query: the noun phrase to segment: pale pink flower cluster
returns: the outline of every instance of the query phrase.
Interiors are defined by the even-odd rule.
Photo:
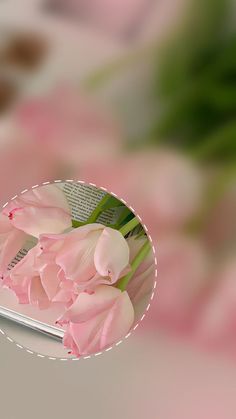
[[[134,322],[135,315],[134,304],[141,298],[150,291],[153,280],[153,262],[150,258],[142,264],[130,284],[130,291],[122,291],[115,286],[118,280],[130,270],[130,264],[139,250],[143,243],[143,239],[132,238],[126,240],[119,231],[98,223],[89,224],[73,229],[71,225],[71,216],[69,207],[63,191],[56,185],[49,185],[40,188],[36,188],[11,201],[2,211],[0,223],[0,265],[3,285],[12,290],[18,298],[19,303],[33,305],[41,309],[46,309],[59,302],[62,306],[62,314],[57,324],[65,325],[66,330],[63,344],[77,356],[84,355],[99,351],[119,340],[127,334]],[[37,242],[19,262],[9,270],[9,264],[25,242],[30,236],[34,236]]]
[[[12,200],[2,211],[0,215],[0,273],[2,278],[5,274],[9,264],[18,251],[22,248],[28,236],[33,236],[37,238],[43,233],[57,233],[71,227],[71,217],[68,203],[64,195],[60,189],[52,184],[39,189],[34,189]]]

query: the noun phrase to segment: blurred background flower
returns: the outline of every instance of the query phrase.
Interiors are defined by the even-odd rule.
[[[82,179],[107,188],[126,200],[138,212],[149,229],[157,249],[159,272],[157,292],[144,327],[139,332],[146,345],[161,345],[160,333],[171,338],[170,345],[180,341],[185,345],[180,355],[181,363],[188,344],[200,353],[208,351],[211,356],[219,356],[219,366],[222,358],[235,361],[236,348],[235,293],[236,219],[236,59],[235,4],[232,0],[166,1],[133,0],[125,2],[116,0],[108,1],[53,0],[28,2],[23,0],[29,11],[22,19],[4,5],[1,18],[4,22],[0,47],[0,101],[1,123],[0,182],[2,203],[21,190],[41,181],[63,178]],[[236,405],[232,415],[217,416],[218,412],[212,400],[197,416],[194,406],[187,408],[188,415],[176,413],[164,418],[235,417]],[[39,38],[32,47],[32,35],[36,31],[48,45],[46,49],[39,46]],[[24,34],[26,26],[28,35],[18,46],[12,40]],[[28,65],[37,52],[36,66]],[[183,385],[183,393],[188,385],[187,379]]]

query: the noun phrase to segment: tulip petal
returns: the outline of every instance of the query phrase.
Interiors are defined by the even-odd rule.
[[[91,278],[91,280],[96,273],[96,270],[94,264],[94,254],[95,248],[103,227],[98,224],[86,225],[88,226],[81,227],[70,233],[65,237],[64,243],[61,249],[58,253],[56,257],[56,263],[64,270],[66,277],[72,280],[78,281],[80,283],[87,281]]]
[[[76,300],[72,306],[66,311],[59,321],[63,324],[70,322],[83,322],[88,320],[98,315],[105,310],[109,309],[112,305],[114,303],[114,299],[119,297],[121,292],[120,290],[114,287],[106,286],[100,285],[102,286],[98,286],[93,294],[83,292],[79,294]]]
[[[38,251],[38,247],[36,246],[31,249],[28,252],[9,272],[9,276],[11,276],[12,280],[16,283],[18,282],[18,278],[26,277],[27,276],[31,276],[35,275],[36,271],[34,266],[35,264],[35,259],[37,255]]]
[[[41,282],[45,292],[50,301],[51,300],[53,299],[57,293],[59,289],[59,284],[58,273],[60,269],[56,264],[48,264],[50,265],[46,265],[40,274]]]
[[[100,349],[112,344],[125,336],[129,331],[134,321],[134,309],[128,294],[126,291],[122,292],[110,311],[109,311],[106,319],[104,322],[103,329],[101,334],[100,345]]]
[[[35,305],[40,309],[44,309],[49,307],[50,303],[41,282],[40,277],[33,277],[30,282],[29,287],[29,300],[30,304]]]
[[[71,221],[71,213],[68,202],[64,193],[57,185],[49,185],[33,189],[17,197],[13,200],[3,209],[3,215],[8,216],[12,226],[38,238],[40,234],[59,233],[72,226]]]
[[[120,232],[114,229],[107,227],[103,231],[99,239],[95,250],[94,257],[94,261],[96,269],[101,276],[107,276],[111,278],[111,283],[115,283],[120,276],[122,271],[126,268],[129,263],[129,247],[125,239]]]
[[[97,352],[102,350],[123,338],[129,332],[134,320],[134,310],[132,304],[126,291],[122,292],[118,289],[114,287],[105,285],[100,285],[95,290],[94,294],[81,293],[75,302],[66,312],[63,317],[59,320],[59,325],[67,324],[66,333],[63,342],[66,347],[71,348],[73,353],[77,355],[85,355]]]
[[[4,280],[3,283],[14,292],[18,299],[20,304],[30,304],[29,295],[29,289],[31,282],[32,278],[36,277],[39,274],[35,270],[34,264],[35,258],[38,252],[37,246],[36,246],[30,250],[8,273],[8,274]]]
[[[61,189],[56,185],[51,185],[46,185],[42,187],[38,188],[32,189],[19,196],[13,200],[7,205],[3,211],[4,214],[7,214],[16,208],[24,208],[29,206],[33,206],[41,208],[43,207],[48,208],[52,207],[61,209],[70,214],[70,208],[67,200],[65,195]]]
[[[76,356],[76,357],[80,357],[80,353],[79,352],[78,347],[75,342],[72,336],[71,330],[70,332],[69,330],[65,332],[63,340],[64,347],[70,349],[70,353]]]
[[[81,355],[85,355],[95,353],[100,351],[100,338],[105,315],[106,314],[102,313],[95,318],[97,319],[91,319],[84,323],[70,323],[68,329],[70,330],[71,336],[78,349],[77,350]]]
[[[23,246],[27,238],[27,235],[23,232],[15,229],[11,229],[13,230],[7,236],[1,249],[1,246],[0,249],[0,276],[3,278],[7,271],[8,266],[13,259]]]
[[[14,210],[13,209],[11,221],[13,226],[33,236],[38,238],[40,234],[60,233],[71,226],[71,218],[70,214],[59,208],[39,207],[30,206],[23,208],[18,208]]]

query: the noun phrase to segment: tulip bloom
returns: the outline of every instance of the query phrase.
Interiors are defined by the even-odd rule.
[[[58,186],[54,185],[48,185],[41,188],[36,188],[21,195],[12,201],[5,207],[0,215],[0,274],[2,278],[5,275],[8,265],[23,246],[29,235],[38,238],[41,233],[57,233],[62,232],[66,229],[71,226],[71,218],[70,209],[65,196]]]
[[[116,282],[118,278],[126,272],[129,267],[129,248],[127,242],[119,231],[104,226],[100,224],[89,224],[66,233],[58,235],[41,235],[37,246],[30,250],[26,256],[10,270],[9,274],[3,283],[13,290],[18,298],[20,303],[33,304],[42,309],[48,307],[50,303],[61,302],[67,305],[75,300],[79,292],[84,291],[92,292],[95,286],[102,283],[109,284]]]
[[[41,259],[46,257],[47,261],[44,263],[52,262],[59,266],[67,279],[74,281],[77,285],[78,289],[82,291],[100,283],[114,284],[121,275],[125,274],[129,266],[129,248],[125,239],[119,231],[113,229],[97,223],[93,223],[77,228],[68,233],[56,235],[42,235],[40,238],[40,244],[42,251]]]
[[[3,283],[15,293],[20,304],[30,304],[36,306],[41,309],[46,309],[55,302],[62,302],[66,304],[73,302],[73,284],[68,284],[66,280],[59,275],[60,268],[55,265],[50,263],[48,264],[40,263],[39,257],[41,252],[39,245],[37,245],[30,250],[25,257],[14,266],[9,272],[8,276],[5,278]]]
[[[3,215],[7,216],[14,227],[28,234],[38,238],[40,234],[46,233],[58,233],[62,232],[69,227],[71,227],[71,218],[70,209],[66,198],[62,190],[57,185],[48,185],[43,187],[33,189],[21,195],[9,203],[2,211]]]
[[[98,352],[108,347],[123,338],[129,331],[132,326],[134,319],[134,309],[127,292],[122,292],[118,289],[114,287],[105,285],[99,285],[95,290],[93,294],[81,293],[73,304],[57,322],[61,325],[66,325],[66,330],[63,341],[65,347],[71,350],[71,353],[77,356],[86,355]]]

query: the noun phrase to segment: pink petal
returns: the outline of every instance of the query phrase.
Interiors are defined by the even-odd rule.
[[[95,293],[91,294],[84,292],[80,294],[77,298],[75,302],[65,313],[60,319],[60,322],[64,323],[73,322],[83,322],[88,320],[98,315],[112,306],[114,300],[120,296],[121,291],[115,287],[111,287],[103,285],[99,285],[101,286],[96,287]]]
[[[67,324],[66,335],[64,341],[65,346],[70,347],[75,354],[86,355],[100,351],[123,338],[129,332],[134,320],[134,312],[132,304],[127,293],[110,286],[103,285],[96,288],[94,294],[90,295],[84,293],[79,295],[73,306],[69,309],[64,317],[70,317],[71,321]]]
[[[58,302],[65,303],[67,306],[67,303],[73,303],[73,298],[72,300],[73,294],[71,291],[60,289],[52,299],[52,302]]]
[[[69,329],[74,342],[78,348],[78,352],[82,355],[86,355],[100,351],[100,337],[102,329],[102,325],[105,317],[104,313],[102,313],[95,318],[89,320],[85,323],[70,323],[68,329]]]
[[[24,208],[18,208],[18,210],[13,213],[11,223],[17,228],[35,237],[39,237],[40,234],[60,233],[71,226],[71,218],[70,214],[59,208],[50,208],[29,206]]]
[[[50,307],[50,303],[41,282],[40,277],[34,277],[33,279],[32,277],[29,287],[29,298],[30,304],[38,306],[38,308],[43,309]]]
[[[35,269],[35,257],[38,251],[37,246],[28,251],[28,252],[9,272],[8,276],[9,276],[11,280],[14,285],[20,285],[23,279],[27,277],[31,278],[37,274],[37,272]]]
[[[102,230],[105,227],[100,224],[90,224],[80,227],[69,233],[62,235],[54,236],[50,236],[47,238],[54,240],[62,239],[62,245],[56,256],[56,263],[64,270],[66,277],[72,280],[78,280],[78,282],[82,282],[94,276],[96,272],[94,264],[94,255],[95,247]],[[46,240],[44,235],[41,240],[43,247]],[[48,249],[47,242],[45,247]]]
[[[59,289],[60,280],[58,278],[58,273],[60,269],[56,264],[50,264],[46,266],[45,267],[40,274],[41,282],[45,292],[47,296],[50,301],[54,298],[57,293]]]
[[[121,273],[127,266],[129,262],[129,247],[125,239],[120,232],[111,228],[107,227],[103,231],[99,239],[95,250],[94,259],[95,266],[100,275],[105,276],[110,276],[112,283],[116,282],[119,277]]]
[[[0,276],[2,276],[3,277],[7,270],[9,264],[23,246],[26,240],[27,236],[24,232],[15,229],[11,229],[13,230],[5,237],[4,243],[0,249]]]
[[[27,255],[22,258],[12,269],[8,271],[8,275],[4,279],[3,284],[13,291],[21,304],[29,304],[29,297],[28,293],[29,287],[31,280],[36,274],[34,267],[34,263],[35,255],[38,249],[35,247],[28,252]]]
[[[5,215],[10,212],[15,208],[24,208],[28,206],[35,206],[40,208],[45,207],[43,208],[48,208],[52,207],[61,209],[70,214],[70,208],[67,200],[65,195],[61,189],[56,185],[47,185],[33,189],[32,189],[16,198],[8,204],[4,211]]]
[[[118,341],[126,335],[129,331],[134,321],[134,309],[129,297],[126,291],[122,292],[109,312],[104,324],[100,340],[100,350]]]
[[[95,275],[96,271],[94,264],[94,253],[97,241],[101,231],[95,231],[88,233],[86,239],[76,240],[70,243],[66,243],[63,248],[56,258],[57,264],[65,271],[66,277],[72,280],[78,280],[78,282],[82,282]]]
[[[71,217],[69,205],[63,191],[56,185],[48,185],[40,188],[33,189],[19,196],[9,203],[3,210],[3,214],[8,216],[13,226],[27,233],[36,237],[44,233],[60,233],[71,226]]]
[[[19,304],[28,304],[30,303],[29,300],[28,292],[30,280],[30,278],[27,277],[23,278],[20,284],[8,283],[5,284],[15,293],[15,294],[18,300]]]
[[[71,354],[76,355],[74,356],[80,357],[80,354],[77,346],[73,339],[72,335],[71,335],[70,331],[66,331],[64,335],[63,342],[64,346],[69,349],[70,349]]]

